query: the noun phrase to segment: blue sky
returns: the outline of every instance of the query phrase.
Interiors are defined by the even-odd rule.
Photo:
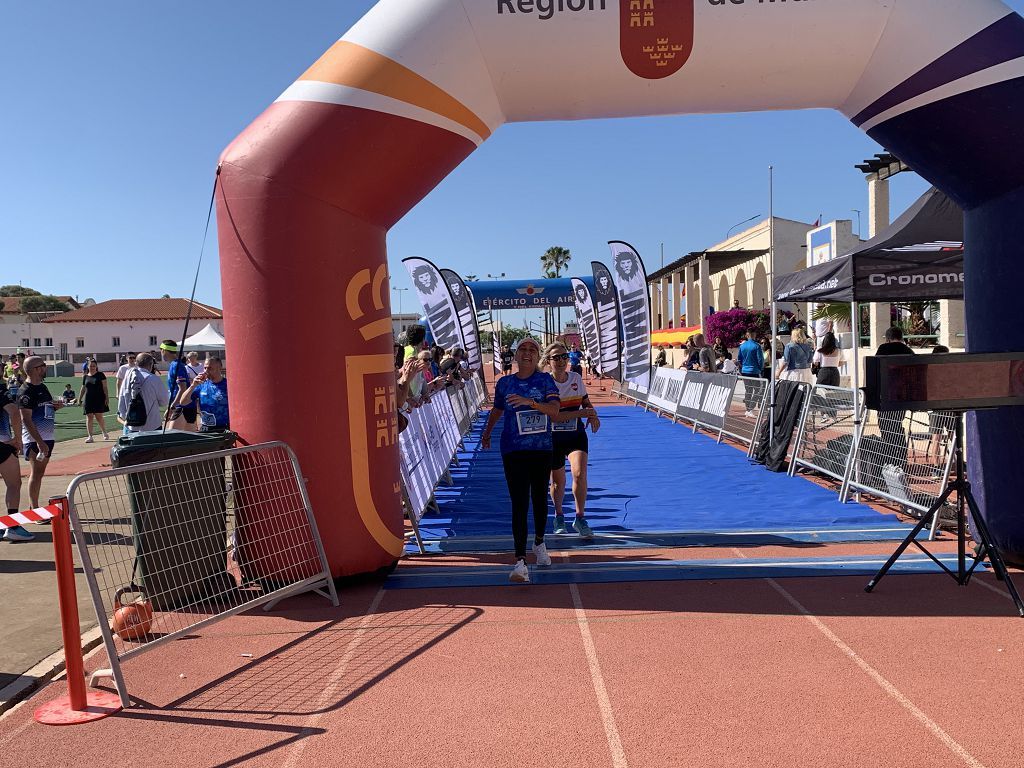
[[[110,0],[100,3],[41,1],[5,4],[0,32],[0,59],[7,114],[0,122],[3,183],[0,187],[0,283],[19,282],[45,292],[103,299],[190,294],[217,158],[226,144],[374,3],[370,0],[307,0],[296,4],[269,0],[145,3]],[[866,233],[867,186],[854,164],[883,150],[835,112],[811,111],[511,125],[502,128],[390,232],[388,243],[394,287],[409,286],[400,259],[419,254],[462,273],[506,272],[509,277],[536,278],[541,254],[551,245],[567,246],[574,256],[574,273],[588,271],[590,259],[607,256],[607,239],[622,239],[635,244],[651,270],[659,266],[662,242],[666,261],[721,240],[732,224],[768,210],[767,167],[775,165],[775,215],[800,220],[854,218],[861,209]],[[210,234],[196,298],[221,306],[215,233]],[[928,186],[914,174],[903,174],[893,182],[893,218]],[[1024,12],[1024,0],[1011,0],[1010,7]]]

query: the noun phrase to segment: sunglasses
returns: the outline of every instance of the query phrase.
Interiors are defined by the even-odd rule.
[[[568,359],[568,354],[560,353],[562,354],[556,354],[548,356],[548,360],[553,361],[563,361]]]

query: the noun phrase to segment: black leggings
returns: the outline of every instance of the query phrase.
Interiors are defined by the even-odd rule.
[[[535,544],[543,543],[548,513],[547,503],[551,468],[551,451],[516,451],[502,455],[503,464],[512,507],[512,525],[516,558],[525,558],[528,532],[527,513],[532,499],[534,518]]]

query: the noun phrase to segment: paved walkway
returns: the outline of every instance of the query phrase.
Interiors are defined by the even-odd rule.
[[[52,538],[49,526],[35,525],[26,527],[36,536],[34,541],[15,544],[0,540],[0,593],[6,596],[0,604],[0,691],[13,684],[17,688],[32,681],[24,677],[26,672],[61,648],[61,640],[54,565]],[[50,497],[64,494],[75,474],[109,466],[109,451],[114,442],[86,444],[83,439],[56,443],[54,457],[49,463],[40,494],[40,503],[45,505]],[[76,556],[76,572],[80,613],[83,632],[97,625],[84,575]],[[22,490],[22,509],[29,506],[27,480]],[[22,461],[22,474],[27,478],[29,465]]]
[[[1019,671],[1024,663],[1023,625],[989,573],[965,590],[941,575],[893,575],[868,596],[862,577],[764,579],[389,590],[376,583],[343,589],[338,610],[316,596],[293,597],[273,612],[239,616],[130,660],[124,668],[136,705],[125,713],[93,724],[57,730],[33,723],[32,708],[63,693],[54,683],[0,721],[0,751],[12,765],[86,765],[117,762],[208,767],[328,765],[389,766],[696,766],[773,768],[899,765],[903,768],[1016,768],[1021,765]],[[712,549],[567,554],[554,565],[584,558],[728,558],[785,556],[786,548]],[[460,555],[404,560],[398,571],[439,564],[486,568],[494,557]],[[820,547],[816,554],[841,555],[886,553],[892,547],[861,543]],[[89,668],[107,665],[101,652],[88,661]]]

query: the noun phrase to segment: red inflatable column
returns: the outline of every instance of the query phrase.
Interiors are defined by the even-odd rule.
[[[394,562],[403,549],[403,525],[399,485],[391,315],[384,233],[477,146],[464,137],[426,123],[373,110],[305,101],[280,101],[271,106],[230,145],[222,157],[217,207],[226,337],[229,341],[232,426],[248,443],[282,439],[297,452],[333,576],[371,572]]]

